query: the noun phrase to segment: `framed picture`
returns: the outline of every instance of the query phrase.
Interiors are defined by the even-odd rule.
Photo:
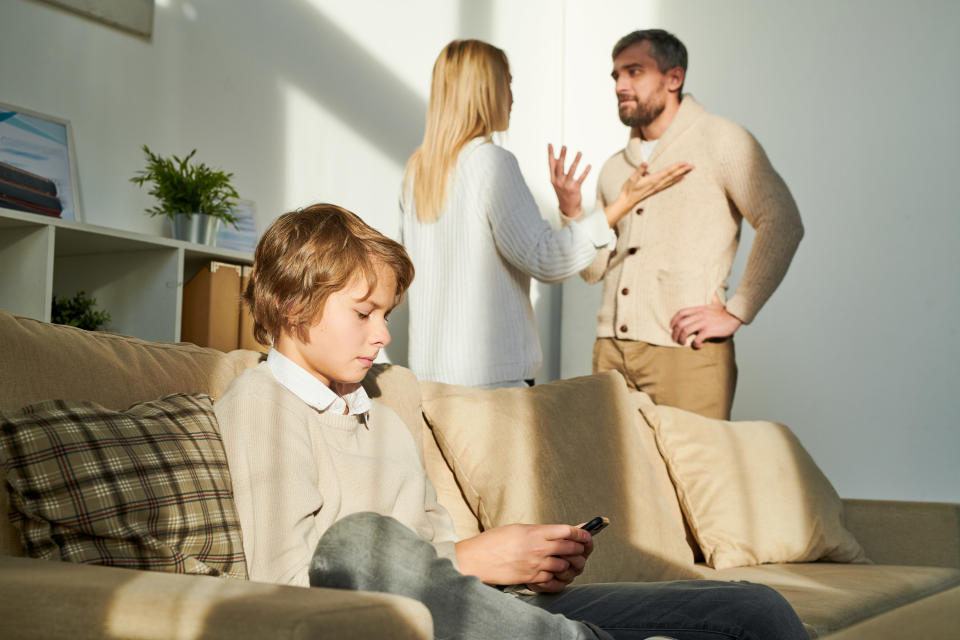
[[[259,237],[255,215],[255,204],[252,200],[237,200],[237,206],[231,213],[238,218],[237,228],[221,222],[215,241],[215,247],[234,250],[252,254],[256,247]]]
[[[81,220],[76,163],[71,127],[68,121],[9,105],[0,103],[0,206],[13,209],[57,217],[67,220]]]
[[[129,33],[149,39],[152,34],[155,0],[39,0],[48,4],[56,6],[81,16],[100,22]]]

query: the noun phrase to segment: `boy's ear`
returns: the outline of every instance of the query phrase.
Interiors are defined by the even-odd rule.
[[[282,315],[281,325],[279,329],[280,336],[284,338],[303,342],[302,330],[301,323],[297,317],[290,315]]]

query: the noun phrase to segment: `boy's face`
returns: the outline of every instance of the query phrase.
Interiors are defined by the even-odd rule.
[[[275,347],[280,353],[292,360],[326,385],[341,393],[350,392],[364,378],[381,349],[389,343],[391,338],[385,321],[393,307],[396,291],[396,278],[390,270],[381,266],[377,268],[377,285],[371,292],[365,278],[357,278],[345,288],[330,294],[325,303],[320,321],[309,327],[309,343],[302,342],[294,334],[284,331]]]

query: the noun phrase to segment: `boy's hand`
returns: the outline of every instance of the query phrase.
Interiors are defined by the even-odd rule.
[[[592,552],[593,546],[590,533],[570,525],[534,525],[514,524],[488,530],[478,536],[459,542],[456,546],[457,560],[462,573],[476,576],[486,583],[503,585],[526,584],[531,590],[541,592],[553,592],[561,590],[583,571],[587,556]]]
[[[588,541],[584,543],[584,551],[580,554],[560,556],[563,559],[568,561],[570,565],[565,571],[555,574],[553,579],[545,582],[531,583],[526,583],[526,587],[532,591],[537,592],[558,592],[562,590],[583,572],[588,557],[592,552],[594,548],[592,534],[587,533],[591,536]],[[576,531],[584,531],[581,528],[585,522],[577,526]]]

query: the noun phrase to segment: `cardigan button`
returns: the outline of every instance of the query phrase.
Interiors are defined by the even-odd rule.
[[[637,252],[637,248],[635,247],[631,247],[630,249],[629,247],[628,253],[631,255],[635,254]]]
[[[624,295],[624,296],[629,294],[629,288],[624,288],[621,290],[621,294]]]
[[[628,329],[627,325],[621,325],[619,328],[620,332],[622,333],[626,333]]]
[[[635,212],[637,215],[641,215],[642,214],[644,210],[643,207],[638,207]]]

